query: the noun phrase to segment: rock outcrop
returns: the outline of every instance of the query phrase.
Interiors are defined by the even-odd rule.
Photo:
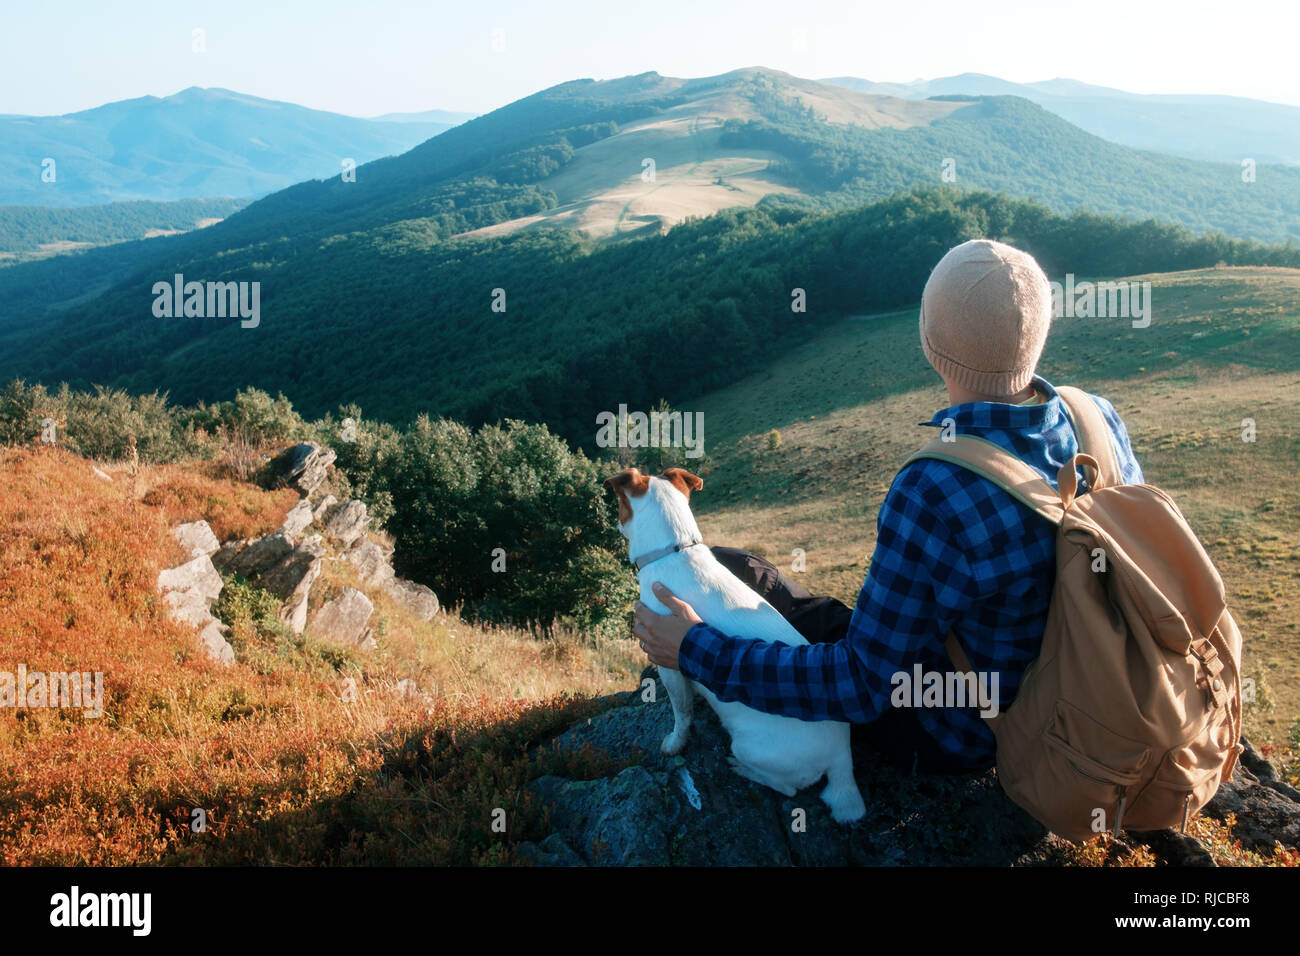
[[[336,497],[331,494],[326,494],[319,502],[314,505],[313,512],[313,517],[315,521],[320,522],[331,508],[338,503]]]
[[[618,706],[561,734],[547,746],[580,749],[587,745],[614,758],[640,751],[642,761],[611,776],[583,781],[544,775],[531,786],[543,803],[552,806],[553,833],[543,842],[519,846],[520,856],[537,865],[1011,865],[1039,865],[1053,862],[1065,845],[1004,795],[993,772],[955,776],[911,775],[884,762],[867,749],[855,749],[855,766],[869,815],[852,828],[835,825],[818,796],[822,782],[789,798],[738,776],[728,767],[729,739],[709,707],[698,700],[692,734],[684,753],[672,759],[659,752],[659,743],[673,724],[667,693],[656,679],[654,703],[645,701],[641,692],[618,695]],[[1236,813],[1236,833],[1246,847],[1270,854],[1275,840],[1292,847],[1300,843],[1300,794],[1277,778],[1268,764],[1249,746],[1239,768],[1202,813],[1217,818]],[[1164,862],[1183,865],[1214,865],[1209,853],[1191,835],[1162,831],[1148,834],[1123,833],[1129,844],[1144,843]]]
[[[355,499],[347,502],[330,516],[325,526],[326,533],[344,548],[349,548],[369,531],[369,521],[367,509],[364,503]]]
[[[353,566],[361,583],[368,588],[381,589],[392,599],[422,620],[430,620],[437,614],[440,605],[436,594],[428,587],[396,576],[392,566],[393,548],[367,539],[366,534],[370,529],[368,512],[364,503],[355,499],[336,506],[330,505],[331,495],[315,509],[316,520],[324,522],[325,534],[344,550],[343,559]]]
[[[305,628],[310,590],[321,571],[321,562],[327,552],[317,534],[305,539],[277,563],[259,576],[256,584],[284,601],[278,616],[288,624],[294,634],[301,634]]]
[[[304,442],[287,449],[274,458],[270,464],[272,487],[295,487],[303,497],[310,496],[325,480],[329,466],[336,460],[336,453],[313,442]]]
[[[178,540],[188,548],[196,548],[201,552],[184,564],[159,572],[157,587],[173,619],[198,630],[197,638],[200,648],[211,659],[225,665],[233,664],[235,659],[233,648],[226,639],[228,628],[211,614],[211,608],[223,589],[223,581],[207,552],[202,554],[202,549],[216,544],[216,539],[205,521],[172,529]]]
[[[395,573],[391,565],[392,549],[383,547],[372,541],[363,539],[343,555],[344,559],[354,567],[361,582],[368,587],[383,588],[394,580]]]
[[[177,609],[196,604],[206,609],[217,599],[223,587],[222,580],[208,555],[200,555],[183,564],[160,572],[157,584],[159,591],[164,593],[164,598],[168,604]],[[193,624],[199,621],[190,621],[178,612],[175,616]]]
[[[273,567],[295,550],[295,542],[280,530],[260,538],[238,542],[233,550],[224,547],[218,551],[213,563],[224,573],[238,574],[246,578],[251,578]]]
[[[201,556],[211,556],[220,549],[220,543],[206,521],[198,521],[179,525],[172,529],[172,534],[192,559]]]
[[[307,528],[312,524],[314,519],[313,510],[309,500],[304,498],[297,503],[288,513],[279,531],[291,540],[296,541]]]
[[[205,521],[175,526],[172,533],[194,560],[164,573],[172,615],[200,629],[200,642],[211,656],[230,664],[235,657],[225,637],[228,628],[210,615],[210,607],[222,589],[221,574],[238,574],[282,600],[279,615],[297,635],[306,630],[312,590],[327,556],[326,537],[342,552],[341,558],[353,567],[362,586],[385,594],[423,620],[430,620],[439,610],[438,598],[430,588],[397,577],[391,563],[394,549],[369,539],[370,521],[366,504],[354,498],[340,504],[332,493],[317,494],[336,453],[313,443],[302,443],[283,452],[271,462],[272,484],[297,487],[303,497],[290,509],[278,530],[259,538],[219,542]],[[368,649],[378,647],[368,623],[374,608],[368,596],[350,587],[339,596],[321,606],[312,619],[312,629],[327,641]],[[306,534],[314,524],[323,527],[323,534]]]

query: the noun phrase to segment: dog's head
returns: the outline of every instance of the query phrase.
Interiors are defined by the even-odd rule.
[[[625,531],[635,515],[635,507],[641,504],[652,489],[652,482],[660,482],[677,490],[688,502],[692,491],[699,491],[704,486],[701,478],[681,468],[674,467],[666,470],[657,478],[645,475],[635,468],[628,468],[604,481],[604,487],[612,490],[618,495],[619,521]]]

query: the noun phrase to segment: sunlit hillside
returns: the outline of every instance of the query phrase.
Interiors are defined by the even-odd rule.
[[[202,464],[110,469],[101,478],[91,462],[54,448],[0,449],[0,671],[101,672],[104,680],[104,714],[95,718],[77,710],[30,707],[7,711],[0,722],[0,863],[7,865],[210,863],[508,863],[514,843],[545,834],[543,813],[522,794],[529,776],[548,771],[545,759],[527,758],[527,748],[603,706],[578,700],[634,687],[644,661],[630,639],[597,645],[567,633],[545,641],[516,631],[469,627],[453,613],[424,622],[375,593],[378,650],[366,654],[285,632],[260,605],[257,590],[228,579],[219,611],[231,626],[238,663],[226,669],[201,657],[192,630],[169,619],[154,588],[159,571],[184,559],[169,527],[204,518],[220,539],[262,534],[277,528],[297,496],[224,479]],[[343,561],[327,561],[319,592],[358,582]],[[503,833],[490,829],[495,808],[507,809]]]
[[[871,130],[922,127],[971,105],[965,102],[914,100],[867,94],[754,68],[700,81],[661,77],[662,92],[681,92],[685,101],[648,118],[625,124],[617,133],[576,150],[571,161],[538,185],[555,193],[559,205],[541,214],[513,219],[475,231],[469,235],[497,235],[545,225],[562,225],[582,230],[597,238],[618,237],[642,230],[663,231],[689,217],[710,215],[724,208],[753,205],[768,194],[799,194],[776,169],[785,158],[778,152],[727,144],[723,134],[726,121],[758,121],[765,118],[745,83],[772,85],[787,102],[800,102],[831,122]],[[621,81],[608,81],[600,87],[615,85]]]

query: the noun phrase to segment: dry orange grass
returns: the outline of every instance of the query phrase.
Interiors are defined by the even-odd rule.
[[[390,658],[362,667],[342,654],[337,672],[295,665],[221,668],[199,656],[192,631],[169,620],[154,590],[158,571],[178,558],[168,527],[203,516],[222,537],[261,533],[276,527],[293,498],[177,468],[141,469],[135,502],[121,473],[110,483],[94,475],[90,463],[55,448],[0,450],[0,670],[103,672],[106,707],[97,720],[74,710],[5,708],[0,714],[0,864],[71,864],[415,862],[434,863],[507,862],[514,842],[545,835],[543,816],[522,794],[528,776],[539,771],[526,748],[602,705],[579,700],[523,698],[499,700],[477,692],[472,668],[460,679],[429,660],[428,683],[456,686],[456,696],[399,695],[384,675],[404,669]],[[521,651],[523,637],[498,636],[495,653],[502,662],[490,671],[516,680],[531,662],[546,663],[542,646]],[[386,608],[392,629],[419,643],[414,624]],[[574,684],[603,687],[593,663]],[[505,809],[506,832],[491,830],[492,810]],[[206,832],[191,829],[196,808],[207,814]],[[550,693],[564,681],[529,685],[529,691]],[[355,693],[349,700],[344,678],[352,677]],[[482,683],[496,697],[500,681]]]
[[[159,510],[168,526],[188,521],[206,520],[219,540],[257,537],[276,529],[299,496],[290,488],[268,493],[252,485],[227,480],[222,474],[221,466],[214,463],[189,463],[143,467],[138,475],[136,493],[143,504]],[[131,480],[129,472],[119,471],[114,480],[119,482]]]

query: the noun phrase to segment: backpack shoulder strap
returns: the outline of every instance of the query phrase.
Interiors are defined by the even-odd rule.
[[[1098,463],[1101,479],[1105,485],[1113,487],[1124,483],[1110,428],[1097,405],[1086,392],[1071,386],[1059,386],[1057,391],[1065,406],[1075,431],[1079,446],[1079,451],[1092,457]]]
[[[1064,516],[1064,507],[1059,493],[1031,467],[996,444],[972,435],[955,435],[953,440],[935,439],[910,456],[904,466],[919,459],[931,458],[950,462],[982,476],[995,484],[1043,517],[1059,526]],[[955,631],[949,631],[944,643],[945,650],[960,674],[974,670]]]
[[[1059,525],[1065,512],[1059,493],[1030,466],[994,443],[971,435],[955,435],[953,440],[935,439],[924,446],[906,461],[904,467],[915,460],[927,458],[947,461],[980,475],[998,486],[1046,519]]]

